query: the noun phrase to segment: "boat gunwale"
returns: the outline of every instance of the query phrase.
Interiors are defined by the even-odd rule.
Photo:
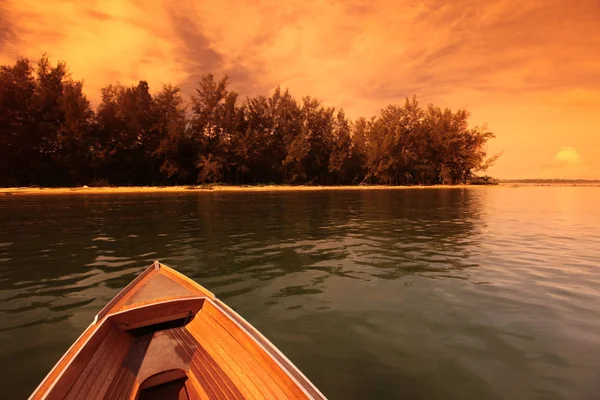
[[[163,269],[169,274],[173,275],[178,278],[190,285],[196,289],[200,290],[206,297],[213,300],[217,297],[210,291],[203,286],[193,280],[187,276],[168,266],[159,262],[160,261],[154,261],[155,265],[159,265],[154,267],[159,270]]]
[[[51,392],[74,360],[94,337],[95,333],[103,326],[107,319],[102,319],[99,325],[95,319],[90,325],[70,347],[63,355],[61,358],[50,371],[30,396],[29,400],[36,398],[39,390],[55,371],[63,360],[69,355],[71,351],[79,342],[86,333],[90,332],[89,336],[85,340],[71,356],[71,357],[56,376],[41,396],[40,399],[45,399]],[[91,327],[96,329],[90,331]]]
[[[91,332],[88,338],[84,342],[84,344],[88,343],[98,329],[102,324],[97,325],[95,319],[79,336],[71,345],[53,367],[46,375],[28,398],[28,400],[35,399],[39,391],[52,375],[59,366],[67,357],[73,349],[88,332]],[[73,356],[62,369],[52,383],[48,387],[40,398],[42,399],[46,398],[48,394],[55,386],[58,380],[63,374],[63,373],[70,364],[75,356]],[[74,353],[79,354],[84,345],[81,345],[79,349]],[[91,330],[94,326],[98,327],[92,331]]]

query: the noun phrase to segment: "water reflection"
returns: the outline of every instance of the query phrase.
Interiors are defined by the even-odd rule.
[[[217,277],[212,283],[219,288],[223,284],[218,278],[223,272],[244,274],[244,279],[268,280],[297,272],[311,270],[331,276],[339,276],[368,280],[372,277],[394,279],[407,274],[428,274],[432,277],[453,276],[452,271],[474,265],[464,261],[468,257],[474,234],[481,227],[479,198],[472,191],[464,190],[425,191],[415,190],[399,196],[393,191],[365,192],[280,193],[260,196],[244,194],[228,197],[212,196],[197,204],[197,215],[183,220],[179,230],[184,236],[180,241],[187,251],[175,256],[179,266],[188,258],[197,258],[205,250],[201,267],[193,269],[197,278]],[[235,202],[244,203],[242,213]],[[189,215],[188,211],[181,210],[182,214]],[[231,283],[227,276],[225,286]]]
[[[202,283],[258,327],[290,357],[330,398],[524,398],[533,397],[584,398],[596,389],[599,352],[589,350],[600,341],[599,311],[590,305],[598,300],[600,238],[596,229],[600,220],[588,193],[534,192],[504,188],[476,189],[238,193],[196,193],[128,196],[11,196],[0,199],[0,341],[0,364],[12,367],[14,379],[1,384],[1,391],[24,398],[103,306],[145,266],[158,259]]]
[[[397,192],[243,193],[209,193],[177,195],[36,197],[14,197],[2,200],[3,229],[0,239],[1,280],[0,291],[2,321],[0,335],[14,342],[15,331],[28,337],[32,344],[30,351],[41,351],[48,347],[57,347],[36,369],[26,357],[21,362],[35,370],[30,379],[17,380],[17,388],[30,387],[56,361],[56,356],[74,340],[98,310],[136,275],[141,267],[158,258],[200,281],[225,300],[238,300],[253,292],[253,309],[246,310],[251,317],[261,306],[278,310],[294,310],[301,315],[313,296],[322,295],[322,299],[314,300],[314,308],[321,312],[333,309],[341,290],[351,294],[354,286],[340,287],[340,280],[358,280],[366,283],[416,274],[431,277],[456,277],[456,271],[468,266],[469,238],[477,228],[480,204],[477,196],[469,190],[404,191],[400,197]],[[65,337],[42,336],[42,332],[66,332]]]

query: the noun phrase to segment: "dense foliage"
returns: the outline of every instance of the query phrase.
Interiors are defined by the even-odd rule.
[[[271,96],[260,95],[240,101],[237,94],[229,89],[227,77],[219,80],[210,74],[203,77],[190,101],[185,101],[179,87],[168,85],[153,95],[145,80],[134,86],[110,85],[102,89],[102,101],[94,111],[83,91],[83,82],[72,80],[64,62],[53,66],[44,55],[35,66],[25,58],[12,65],[0,67],[0,186],[32,185],[54,186],[85,185],[145,185],[220,182],[243,184],[267,183],[312,184],[445,184],[464,183],[477,171],[485,170],[497,157],[486,158],[485,146],[493,134],[484,129],[468,127],[469,112],[462,110],[455,112],[430,105],[423,109],[414,97],[401,106],[389,105],[378,116],[351,122],[341,110],[323,106],[317,99],[307,96],[298,101],[287,91],[276,89]]]

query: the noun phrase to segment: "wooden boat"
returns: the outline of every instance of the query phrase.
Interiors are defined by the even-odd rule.
[[[203,287],[172,269],[155,262],[109,302],[35,390],[29,399],[263,399],[321,399],[325,398],[297,368],[269,341],[240,316]]]

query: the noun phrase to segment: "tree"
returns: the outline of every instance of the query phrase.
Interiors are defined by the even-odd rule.
[[[141,80],[136,86],[126,87],[119,85],[110,85],[102,89],[102,101],[98,108],[97,119],[100,132],[95,148],[95,154],[101,176],[106,177],[110,182],[123,185],[140,184],[152,184],[154,178],[158,173],[159,168],[155,161],[154,154],[159,142],[159,137],[156,131],[157,126],[153,100],[147,82]]]
[[[34,154],[38,139],[34,137],[35,125],[33,111],[33,107],[36,85],[33,67],[28,59],[21,59],[13,66],[0,66],[0,184],[4,186],[30,184],[35,182],[34,175],[30,173],[29,161]]]
[[[66,63],[60,62],[53,66],[46,55],[40,58],[35,68],[25,59],[17,61],[13,67],[4,66],[0,68],[0,155],[0,167],[2,184],[21,185],[33,184],[52,185],[70,185],[83,182],[86,178],[89,166],[87,155],[93,112],[87,99],[83,93],[83,83],[71,80]]]
[[[485,126],[470,128],[468,111],[443,108],[432,105],[421,107],[415,96],[406,99],[403,105],[389,105],[369,119],[359,118],[351,123],[342,110],[326,107],[316,98],[307,95],[298,101],[287,91],[277,87],[270,96],[257,95],[239,102],[237,93],[230,90],[228,77],[217,80],[211,73],[202,77],[190,102],[190,115],[180,88],[168,84],[153,96],[147,82],[142,80],[134,86],[108,85],[101,90],[102,100],[95,113],[84,93],[83,82],[73,80],[64,61],[53,65],[45,54],[34,67],[27,59],[18,60],[14,65],[0,67],[0,185],[79,185],[87,183],[127,185],[176,184],[201,182],[323,184],[337,183],[422,184],[452,184],[468,182],[477,171],[485,171],[500,155],[487,156],[486,145],[495,136]]]
[[[350,134],[350,123],[346,118],[343,110],[339,110],[336,116],[333,134],[332,147],[329,162],[329,172],[333,173],[336,177],[336,183],[339,184],[343,181],[346,181],[346,175],[350,170],[350,166],[352,155],[352,140]]]
[[[37,146],[34,146],[36,153],[30,163],[36,167],[36,173],[48,184],[52,179],[52,175],[48,172],[53,172],[51,166],[51,159],[54,158],[59,150],[58,141],[59,127],[64,121],[64,114],[59,103],[63,93],[63,89],[67,75],[67,68],[65,62],[58,62],[56,66],[52,66],[47,56],[44,55],[38,62],[36,73],[36,86],[35,95],[33,101],[33,110],[36,127],[33,131],[36,135]]]
[[[198,178],[198,182],[205,183],[206,181],[211,182],[217,182],[221,180],[223,176],[223,170],[225,163],[223,159],[218,156],[214,156],[211,152],[207,156],[201,155],[199,161],[198,159],[197,167],[199,171]]]
[[[192,119],[191,124],[192,136],[196,144],[196,163],[198,180],[203,182],[208,179],[215,181],[221,179],[228,167],[227,162],[227,156],[231,151],[232,136],[236,128],[236,123],[240,115],[237,109],[237,93],[228,90],[228,77],[226,76],[217,82],[211,73],[201,78],[196,94],[192,98]]]
[[[302,110],[304,117],[303,121],[306,134],[306,139],[309,151],[306,158],[303,160],[305,169],[311,183],[326,184],[329,171],[329,164],[331,150],[333,139],[334,115],[334,108],[326,108],[322,106],[319,100],[306,96],[303,100],[303,105]]]
[[[83,92],[83,81],[69,81],[64,83],[62,94],[58,102],[58,106],[63,119],[58,129],[56,140],[57,151],[54,156],[54,160],[60,172],[58,184],[66,182],[70,185],[80,185],[88,183],[91,172],[91,158],[90,149],[92,145],[93,125],[94,114],[89,101]]]
[[[271,179],[274,174],[273,171],[278,171],[279,165],[274,161],[273,145],[270,137],[273,131],[273,120],[270,115],[267,100],[264,96],[255,96],[257,97],[247,99],[244,109],[244,113],[245,129],[237,136],[236,141],[233,146],[237,163],[237,168],[236,172],[240,183],[244,182],[246,176],[249,176],[254,183],[269,179],[269,171],[271,171]]]
[[[163,181],[171,179],[176,183],[187,182],[191,172],[195,165],[195,156],[193,152],[193,145],[186,131],[187,124],[185,103],[182,97],[180,88],[170,85],[164,85],[162,91],[155,96],[154,103],[154,111],[156,115],[156,127],[158,143],[153,153],[154,157],[158,160],[160,171],[164,174]]]
[[[352,183],[360,183],[366,181],[366,171],[367,149],[368,143],[367,139],[368,123],[364,117],[359,117],[355,123],[351,123],[351,158],[349,167],[350,175],[352,178]]]
[[[280,88],[276,88],[273,94],[268,100],[268,114],[271,119],[271,129],[265,133],[266,137],[264,138],[268,151],[269,157],[271,161],[265,163],[267,168],[274,172],[267,172],[266,176],[274,179],[276,176],[278,182],[293,182],[300,178],[301,174],[293,177],[289,175],[290,169],[290,164],[303,158],[305,154],[299,148],[306,139],[306,133],[303,129],[302,115],[302,111],[298,103],[291,95],[288,90],[281,92]]]
[[[308,137],[308,128],[304,126],[300,129],[300,133],[293,137],[286,147],[286,156],[283,162],[284,174],[284,182],[289,183],[297,183],[305,181],[308,176],[308,173],[306,167],[310,147]]]

